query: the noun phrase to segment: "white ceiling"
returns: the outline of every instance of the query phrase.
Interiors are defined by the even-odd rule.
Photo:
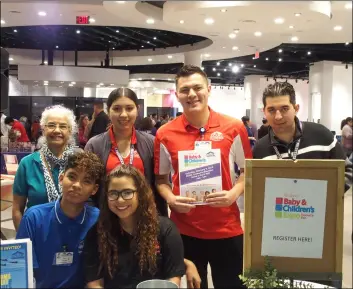
[[[255,54],[255,50],[264,51],[284,43],[291,42],[291,37],[298,37],[297,43],[337,43],[352,42],[352,10],[344,7],[350,1],[169,1],[164,4],[163,10],[137,1],[127,1],[123,4],[119,4],[114,1],[84,0],[60,1],[51,2],[46,1],[6,0],[1,3],[1,19],[7,22],[3,26],[54,25],[75,25],[76,15],[89,15],[97,21],[93,25],[116,26],[125,26],[158,29],[203,36],[212,40],[198,45],[164,49],[154,51],[150,50],[130,51],[113,51],[112,55],[115,62],[124,65],[151,64],[147,59],[152,57],[152,63],[167,63],[184,62],[184,51],[196,50],[200,55],[200,59],[209,60],[223,59],[251,54]],[[15,64],[37,64],[41,59],[40,53],[35,53],[17,49],[9,50]],[[79,65],[88,65],[97,59],[101,59],[102,52],[80,52]],[[284,24],[275,24],[274,19],[280,17],[284,18]],[[235,29],[240,29],[233,40],[228,36]],[[215,22],[211,25],[204,24],[205,18],[212,18]],[[146,23],[147,18],[153,18],[156,22],[151,25]],[[39,11],[44,11],[48,14],[44,18],[37,15]],[[338,25],[342,26],[342,30],[336,32],[333,28]],[[261,38],[253,35],[258,31],[262,33]],[[298,18],[294,13],[302,13]],[[168,59],[167,55],[173,55],[172,59]],[[9,11],[17,11],[22,13],[13,13]],[[184,20],[184,24],[180,24],[180,20]],[[226,13],[220,10],[226,8]],[[238,47],[237,51],[231,48]],[[293,29],[288,27],[294,25]]]

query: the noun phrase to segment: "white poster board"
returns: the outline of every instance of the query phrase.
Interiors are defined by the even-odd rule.
[[[267,177],[265,181],[265,193],[262,240],[261,255],[266,256],[288,257],[299,258],[322,258],[326,207],[327,187],[327,180],[321,180],[296,179],[284,178],[269,178]]]

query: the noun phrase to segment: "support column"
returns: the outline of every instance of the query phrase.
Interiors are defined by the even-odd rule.
[[[48,64],[49,66],[53,66],[54,54],[53,50],[48,50]]]
[[[251,99],[250,121],[254,123],[259,127],[262,125],[263,113],[262,93],[260,83],[261,76],[259,75],[250,75],[245,77],[244,84],[244,94],[246,99]]]
[[[184,65],[192,65],[201,67],[202,64],[201,53],[196,51],[197,52],[191,51],[193,52],[188,52],[184,53]]]
[[[75,66],[78,66],[78,52],[79,51],[75,50],[75,54],[74,58],[75,62]]]

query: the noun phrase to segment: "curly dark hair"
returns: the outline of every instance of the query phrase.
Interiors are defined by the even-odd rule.
[[[107,176],[104,190],[101,195],[101,200],[100,214],[97,225],[98,239],[98,248],[100,259],[100,265],[99,269],[100,273],[104,267],[108,272],[111,278],[113,278],[118,260],[118,241],[117,233],[122,231],[120,223],[119,217],[110,210],[108,204],[107,192],[110,183],[113,178],[128,177],[132,178],[137,189],[138,207],[135,213],[135,218],[136,222],[133,236],[133,241],[136,245],[136,250],[135,254],[139,261],[140,272],[147,270],[152,274],[156,273],[157,265],[156,261],[157,249],[157,240],[159,233],[159,220],[153,193],[150,187],[142,174],[137,169],[130,165],[120,165]]]
[[[273,84],[271,84],[267,86],[263,93],[263,97],[262,99],[264,107],[266,107],[266,98],[270,97],[285,96],[289,96],[291,105],[295,105],[296,103],[296,98],[295,91],[293,87],[290,83],[286,82],[276,82]]]
[[[102,162],[96,154],[92,152],[86,151],[80,151],[73,154],[68,157],[68,161],[65,169],[65,173],[68,169],[71,169],[84,170],[88,175],[91,179],[95,180],[95,183],[98,184],[102,178],[104,174],[104,166]]]

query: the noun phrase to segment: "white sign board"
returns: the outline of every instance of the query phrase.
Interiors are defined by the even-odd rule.
[[[326,207],[327,187],[327,181],[323,180],[291,179],[287,178],[266,178],[265,185],[265,193],[263,223],[262,242],[261,256],[268,256],[287,257],[300,258],[322,258]]]

